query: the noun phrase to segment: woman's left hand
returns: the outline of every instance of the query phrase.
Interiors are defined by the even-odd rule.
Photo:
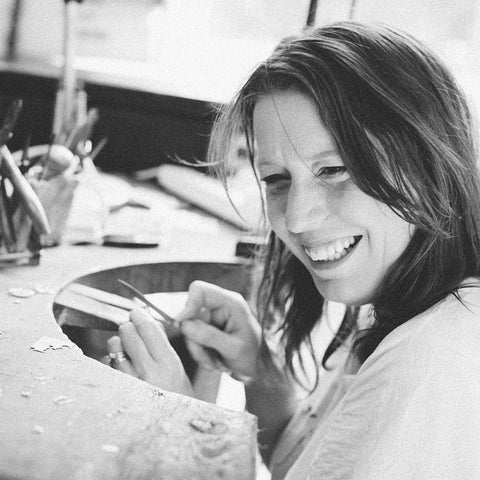
[[[111,365],[116,369],[145,381],[151,384],[170,391],[186,395],[193,396],[192,386],[186,374],[180,359],[170,343],[162,326],[156,321],[144,310],[139,308],[134,310],[130,313],[130,321],[123,324],[119,327],[119,336],[113,336],[108,341],[108,348],[110,353],[124,352],[129,357],[122,361],[114,360]]]

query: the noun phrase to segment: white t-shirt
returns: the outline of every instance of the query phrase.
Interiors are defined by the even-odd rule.
[[[271,462],[272,479],[303,480],[480,480],[480,282],[472,280],[477,286],[464,288],[459,291],[463,303],[451,295],[430,309],[405,323],[386,336],[373,353],[355,374],[348,374],[340,367],[322,376],[318,394],[309,399],[310,405],[297,412],[280,439]],[[347,356],[345,351],[337,353],[337,359]],[[285,468],[290,467],[292,457],[297,459],[286,473]]]

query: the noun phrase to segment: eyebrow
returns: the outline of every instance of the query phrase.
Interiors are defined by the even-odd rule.
[[[310,162],[315,162],[329,157],[333,155],[339,155],[338,148],[332,148],[315,154],[305,157],[305,161]],[[275,165],[275,162],[267,158],[260,158],[255,161],[257,166],[262,166]]]
[[[309,157],[306,157],[306,160],[314,161],[323,159],[332,155],[338,155],[339,153],[337,148],[331,148],[333,149],[326,150],[319,153],[317,153]]]

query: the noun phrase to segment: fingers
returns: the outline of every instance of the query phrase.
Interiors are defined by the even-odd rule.
[[[215,370],[215,361],[201,345],[194,341],[187,338],[185,338],[185,342],[188,350],[197,363],[203,366],[209,370]]]
[[[140,340],[144,345],[147,352],[155,361],[160,362],[164,359],[167,352],[173,352],[173,349],[162,326],[156,321],[143,309],[134,309],[130,314],[130,319],[138,336],[135,336],[132,330],[131,339],[132,342],[137,342]]]
[[[202,315],[205,316],[205,310],[213,310],[225,307],[227,304],[233,308],[242,301],[242,297],[238,293],[230,291],[209,283],[197,280],[190,284],[188,292],[188,298],[185,307],[176,317],[180,321],[196,318],[201,318]]]
[[[138,373],[138,377],[145,381],[170,391],[181,393],[185,395],[192,395],[192,388],[189,380],[183,368],[182,362],[169,342],[161,326],[146,312],[142,309],[135,309],[130,314],[130,321],[122,324],[119,328],[121,343],[129,356],[134,369]]]
[[[98,360],[105,365],[109,366],[113,366],[111,364],[111,359],[109,355],[104,355]]]
[[[216,327],[199,320],[193,320],[191,321],[184,321],[181,325],[181,329],[184,335],[189,339],[205,347],[211,348],[219,352],[221,356],[227,357],[231,356],[232,352],[235,348],[235,341],[230,334],[224,332]]]
[[[135,325],[131,322],[126,322],[119,327],[119,333],[122,344],[126,353],[127,353],[134,368],[139,374],[142,379],[145,373],[149,368],[153,361],[151,356],[145,344],[142,340],[137,331]]]
[[[169,342],[164,331],[150,315],[142,309],[134,309],[130,315],[130,321],[122,324],[119,328],[119,336],[113,336],[108,342],[108,348],[111,354],[119,352],[124,352],[128,355],[128,359],[113,355],[113,367],[141,379],[149,383],[171,391],[191,396],[193,395],[192,387],[183,367],[182,362]]]
[[[110,365],[115,369],[121,371],[130,375],[136,377],[138,376],[130,360],[126,359],[126,360],[120,362],[116,361],[110,361]],[[109,353],[114,353],[123,352],[124,350],[121,340],[119,336],[112,336],[107,342],[108,349]]]

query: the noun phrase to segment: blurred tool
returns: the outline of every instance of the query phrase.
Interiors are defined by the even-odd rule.
[[[2,175],[8,179],[12,184],[14,189],[18,194],[22,204],[29,215],[38,234],[50,234],[50,229],[49,224],[44,210],[36,194],[31,186],[16,165],[10,152],[6,146],[3,146],[0,151],[1,157],[1,167]]]
[[[16,238],[15,231],[13,223],[13,215],[7,194],[6,193],[4,178],[2,177],[0,181],[0,226],[3,239],[4,245],[6,249],[9,253],[16,251]]]
[[[67,139],[66,138],[65,146],[75,153],[78,148],[79,144],[83,144],[86,140],[90,138],[94,126],[98,119],[98,113],[97,109],[90,109],[86,115],[86,117],[83,122],[76,122],[76,123],[71,130]]]
[[[232,179],[227,190],[220,179],[204,174],[187,167],[176,165],[165,164],[158,167],[156,175],[158,183],[169,192],[184,200],[193,204],[223,219],[241,229],[247,231],[254,231],[262,229],[262,207],[260,194],[255,179],[249,178],[244,181],[239,177],[238,181]]]
[[[40,247],[39,236],[50,232],[50,227],[44,210],[37,195],[22,173],[5,143],[9,140],[21,110],[22,104],[21,100],[15,100],[10,107],[0,129],[0,231],[4,249],[0,256],[0,266],[15,264],[38,264]],[[18,210],[20,218],[14,221]],[[24,165],[25,158],[22,154],[23,161],[19,165]],[[24,210],[17,209],[20,205]],[[7,180],[9,189],[7,190]]]
[[[22,108],[22,99],[15,99],[11,105],[8,110],[2,126],[0,129],[0,148],[7,143],[10,138],[12,134],[13,129],[18,119],[20,112]]]
[[[246,258],[253,258],[267,245],[268,241],[265,236],[253,236],[243,236],[237,241],[235,252],[235,256]]]
[[[77,81],[74,63],[75,48],[76,42],[75,33],[78,4],[83,0],[65,0],[64,17],[64,62],[62,75],[57,92],[55,106],[53,126],[53,132],[55,136],[55,143],[64,144],[67,139],[70,132],[79,125],[83,124],[87,116],[86,105],[86,94],[83,88],[83,84]]]
[[[307,17],[306,26],[307,27],[313,26],[315,22],[318,0],[311,0],[310,3]]]
[[[28,171],[30,167],[29,150],[31,143],[31,133],[29,133],[26,140],[22,151],[22,155],[19,164],[19,168],[22,174],[26,174]]]
[[[130,198],[128,198],[123,202],[119,204],[111,205],[108,212],[112,213],[116,212],[126,207],[140,208],[141,209],[146,210],[150,210],[151,206],[147,203]]]
[[[19,196],[22,203],[32,220],[36,229],[39,234],[47,233],[50,231],[48,222],[42,206],[36,194],[17,166],[5,144],[8,140],[17,121],[22,107],[22,100],[16,99],[10,107],[0,131],[0,154],[2,181],[2,202],[5,210],[1,215],[7,215],[7,219],[3,222],[2,227],[6,228],[13,225],[12,217],[13,213],[8,207],[8,200],[3,181],[6,177],[11,183],[15,191]],[[10,232],[10,239],[14,242],[14,231]]]
[[[305,28],[307,30],[311,27],[315,25],[316,18],[317,14],[318,0],[310,0],[306,23]],[[357,5],[357,0],[350,0],[350,5],[348,15],[348,20],[353,20],[354,18]]]
[[[108,246],[126,248],[154,248],[159,246],[159,242],[155,239],[144,235],[136,234],[129,235],[127,234],[108,234],[103,236],[103,245]]]
[[[18,34],[20,18],[23,6],[23,0],[14,0],[11,7],[10,24],[7,43],[7,49],[5,57],[6,61],[15,61],[17,54],[17,48]]]
[[[89,156],[92,161],[93,162],[97,156],[103,149],[107,143],[108,142],[108,138],[103,138],[93,149],[90,153]]]
[[[351,1],[348,18],[349,20],[353,20],[354,18],[357,5],[357,0],[351,0]]]

